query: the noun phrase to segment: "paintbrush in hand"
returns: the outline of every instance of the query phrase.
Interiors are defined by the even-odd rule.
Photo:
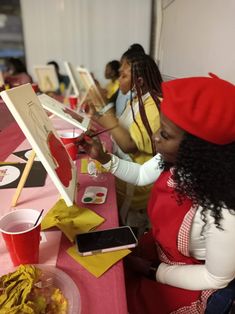
[[[97,136],[101,134],[109,131],[114,129],[114,128],[118,127],[118,124],[114,126],[113,127],[104,129],[93,134],[89,135],[85,134],[87,133],[82,133],[77,139],[75,144],[78,145],[82,144],[81,143],[85,141],[84,135],[88,137],[88,138],[92,138]]]

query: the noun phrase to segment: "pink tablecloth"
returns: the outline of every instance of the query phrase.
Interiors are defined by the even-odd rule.
[[[41,250],[40,263],[56,265],[70,275],[77,285],[80,291],[82,306],[82,310],[81,314],[126,314],[127,312],[123,268],[122,261],[116,264],[102,276],[97,279],[71,258],[65,251],[71,244],[63,235],[60,241],[61,233],[57,229],[56,231],[49,231],[45,233],[45,241],[41,245]],[[106,178],[105,182],[95,182],[87,175],[80,174],[80,160],[77,161],[78,171],[78,180],[80,187],[77,197],[77,203],[81,204],[80,200],[87,185],[100,185],[108,188],[108,192],[106,202],[101,205],[90,205],[88,207],[107,219],[99,228],[102,229],[113,227],[118,225],[118,221],[114,177],[110,174],[105,174]],[[20,196],[17,208],[35,208],[49,210],[59,198],[59,193],[48,176],[45,187],[39,188],[24,188]],[[30,147],[26,140],[17,148],[19,139],[13,131],[15,127],[15,132],[19,133],[19,127],[11,125],[13,127],[8,129],[9,133],[4,133],[8,136],[3,137],[1,142],[4,148],[1,156],[8,156],[10,152],[14,150],[19,151]],[[14,193],[14,189],[0,190],[1,207],[0,212],[1,215],[10,210],[11,210],[11,200]],[[0,238],[0,273],[4,273],[10,266],[9,258],[3,243]],[[71,125],[64,124],[61,120],[55,118],[53,121],[54,125],[58,130],[71,128]],[[6,159],[9,161],[19,161],[18,157],[11,155]],[[103,134],[102,140],[107,141],[108,136]],[[17,140],[10,144],[12,138],[16,136]],[[110,149],[110,143],[108,143],[106,148]]]

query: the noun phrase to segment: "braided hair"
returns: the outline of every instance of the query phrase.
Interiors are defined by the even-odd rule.
[[[176,184],[175,191],[179,202],[182,202],[185,197],[189,197],[196,206],[200,205],[202,207],[201,214],[205,227],[206,221],[206,214],[209,210],[211,216],[215,218],[215,224],[217,228],[221,229],[220,222],[222,218],[222,208],[226,208],[233,214],[235,214],[235,195],[234,191],[235,175],[235,164],[234,160],[235,152],[235,142],[225,145],[219,145],[208,142],[192,135],[186,132],[184,138],[180,145],[177,155],[177,159],[174,166],[173,179]],[[162,166],[166,168],[168,165],[163,162]]]
[[[160,102],[159,97],[162,97],[162,92],[161,88],[162,78],[159,70],[157,65],[153,59],[148,55],[144,54],[133,57],[130,61],[131,61],[131,86],[135,88],[137,94],[138,100],[139,110],[142,122],[146,129],[151,142],[152,150],[154,156],[156,152],[155,149],[155,145],[153,144],[152,137],[153,133],[148,120],[143,102],[142,97],[144,93],[149,92],[153,99],[155,103],[158,110],[160,111]],[[132,93],[131,96],[131,100],[130,100],[132,111],[134,121],[139,129],[140,130],[139,126],[135,119],[134,115]],[[139,78],[142,78],[143,86],[140,82]],[[144,143],[143,135],[142,137],[143,143]],[[141,131],[140,131],[141,135],[142,135]],[[145,92],[142,91],[145,90]]]

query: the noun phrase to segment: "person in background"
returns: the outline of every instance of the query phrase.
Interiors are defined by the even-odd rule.
[[[157,155],[142,165],[119,159],[117,156],[103,152],[100,143],[88,137],[84,138],[83,147],[91,157],[100,162],[117,177],[137,185],[145,185],[155,181],[149,201],[147,210],[153,228],[141,238],[138,246],[126,260],[126,283],[128,310],[130,314],[152,314],[187,313],[227,314],[235,296],[234,278],[235,274],[235,196],[234,192],[235,172],[235,127],[234,123],[235,109],[235,86],[211,74],[211,77],[196,77],[173,80],[162,84],[163,98],[161,105],[161,123],[157,133],[153,135]]]
[[[20,59],[16,58],[8,58],[6,62],[6,66],[7,70],[4,74],[4,78],[5,84],[9,84],[10,87],[14,87],[20,85],[28,83],[32,83],[32,78],[27,72],[26,67],[22,61]]]
[[[112,60],[106,64],[105,71],[105,78],[109,81],[105,88],[107,92],[106,97],[108,101],[118,89],[119,87],[119,82],[118,80],[119,76],[119,72],[120,62],[116,60]]]
[[[60,73],[60,69],[58,63],[55,61],[50,61],[46,64],[48,65],[52,65],[56,68],[55,69],[58,79],[60,87],[58,91],[56,91],[60,94],[64,94],[64,92],[69,86],[70,81],[68,76]]]
[[[119,88],[117,92],[116,93],[116,98],[114,94],[114,101],[113,99],[115,110],[116,116],[119,118],[122,114],[127,104],[130,99],[131,92],[130,90],[124,94],[123,93],[120,88]],[[131,68],[131,62],[135,57],[135,55],[144,55],[145,53],[144,48],[139,44],[134,42],[122,56],[120,62],[120,66],[122,69],[122,65],[125,61]]]
[[[130,100],[119,120],[114,113],[109,111],[101,115],[92,105],[88,106],[87,112],[91,119],[105,128],[109,128],[117,126],[110,131],[114,144],[113,150],[115,154],[122,158],[142,164],[153,156],[154,152],[154,147],[151,138],[153,133],[156,132],[159,126],[159,116],[161,93],[161,85],[162,79],[158,68],[155,62],[150,56],[133,52],[128,60],[130,64],[125,61],[122,65],[120,71],[120,90],[125,94],[131,89],[131,95]],[[121,223],[135,227],[138,234],[143,233],[149,226],[147,215],[145,210],[151,187],[151,185],[143,187],[136,187],[121,180],[117,180],[116,185],[118,205]]]

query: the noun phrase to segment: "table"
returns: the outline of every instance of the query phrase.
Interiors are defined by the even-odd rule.
[[[44,241],[40,244],[40,263],[46,264],[55,265],[67,273],[74,281],[78,287],[80,292],[82,305],[82,310],[81,314],[125,314],[128,312],[126,302],[124,277],[122,260],[116,264],[102,276],[97,279],[70,257],[66,252],[67,248],[72,245],[63,234],[58,230],[46,231],[43,237]],[[108,188],[108,192],[106,202],[101,205],[95,205],[89,204],[89,207],[107,220],[98,229],[104,229],[118,226],[118,219],[114,177],[110,174],[106,174],[107,180],[101,183],[93,181],[87,174],[80,174],[80,158],[76,161],[78,172],[78,181],[80,184],[76,202],[79,205],[84,206],[80,201],[85,189],[89,185],[101,185]],[[39,210],[43,208],[47,211],[52,207],[59,198],[59,193],[52,182],[49,176],[47,176],[45,187],[39,188],[24,188],[18,201],[17,208],[35,208]],[[7,161],[23,161],[10,153],[14,151],[18,151],[31,148],[27,140],[22,139],[22,134],[14,134],[20,130],[15,122],[14,125],[9,125],[4,131],[5,136],[0,136],[1,143],[4,148],[4,152],[1,150],[0,156],[7,157]],[[1,205],[0,210],[1,215],[11,210],[11,201],[16,189],[2,189],[0,192]],[[9,257],[1,238],[0,240],[0,275],[7,272],[11,265]],[[54,116],[53,123],[57,130],[72,130],[71,125]],[[107,142],[108,139],[107,134],[103,134],[102,140],[107,143],[107,148],[110,149],[110,143]],[[17,137],[12,144],[11,138]]]

